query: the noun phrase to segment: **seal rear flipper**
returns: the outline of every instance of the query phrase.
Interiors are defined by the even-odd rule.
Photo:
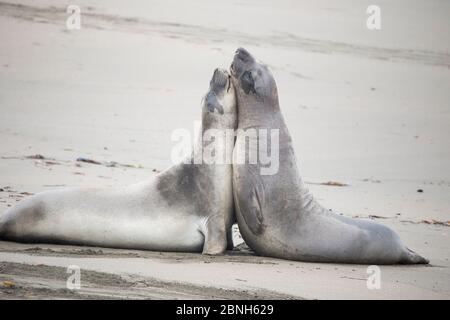
[[[404,255],[400,261],[400,264],[429,264],[429,260],[421,256],[408,248],[406,248],[406,253],[405,251]]]

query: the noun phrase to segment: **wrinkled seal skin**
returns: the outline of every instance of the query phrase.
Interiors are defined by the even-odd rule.
[[[239,134],[239,129],[279,129],[279,144],[280,148],[279,171],[273,175],[260,175],[260,164],[238,164],[233,161],[233,188],[236,216],[241,233],[247,244],[259,255],[301,261],[369,264],[409,264],[428,263],[427,260],[410,250],[403,244],[397,234],[387,227],[369,220],[358,220],[344,217],[322,207],[313,197],[304,185],[300,177],[289,133],[279,106],[276,83],[271,73],[265,65],[259,62],[245,49],[240,48],[236,52],[231,68],[232,80],[235,87],[238,110],[238,133],[234,150],[245,150],[244,136]]]
[[[188,164],[182,163],[172,166],[149,181],[122,188],[98,189],[69,189],[39,193],[24,200],[1,216],[0,225],[0,239],[22,242],[41,242],[166,251],[201,252],[205,254],[222,254],[226,249],[234,216],[232,190],[232,164]],[[228,71],[216,69],[210,84],[210,88],[202,103],[202,132],[208,129],[227,130],[234,130],[237,122],[235,95]],[[218,145],[231,159],[233,143]],[[200,139],[198,143],[208,144]],[[188,160],[195,156],[194,151]]]

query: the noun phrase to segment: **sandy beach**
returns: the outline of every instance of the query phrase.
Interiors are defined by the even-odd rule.
[[[382,14],[382,30],[372,31],[366,28],[368,1],[281,1],[187,2],[138,0],[131,4],[116,0],[38,1],[0,1],[0,214],[27,196],[42,191],[75,186],[92,187],[120,186],[146,180],[171,165],[172,132],[179,127],[194,131],[194,122],[200,118],[200,103],[215,67],[228,68],[236,47],[244,46],[269,65],[277,82],[282,110],[291,134],[301,173],[310,190],[323,205],[351,217],[373,219],[394,229],[408,246],[430,260],[427,266],[381,266],[381,289],[367,288],[367,265],[306,263],[255,256],[252,252],[238,247],[222,256],[38,244],[0,243],[0,299],[291,299],[450,299],[450,60],[449,21],[450,3],[446,1],[378,1]],[[74,291],[66,289],[67,269],[71,264],[81,267],[82,288]],[[81,7],[81,30],[68,30],[66,8],[70,3]],[[243,241],[236,230],[234,243],[237,247]],[[79,158],[93,159],[96,163],[79,162]]]

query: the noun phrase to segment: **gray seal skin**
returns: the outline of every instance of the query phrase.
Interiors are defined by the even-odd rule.
[[[165,251],[201,252],[205,254],[221,254],[227,249],[227,238],[231,233],[231,226],[234,221],[234,215],[232,189],[232,167],[231,160],[226,164],[190,164],[197,151],[193,151],[187,160],[173,166],[148,181],[125,187],[104,189],[91,189],[81,188],[42,192],[28,198],[4,213],[0,219],[0,239],[12,241],[88,245],[94,246]],[[237,122],[235,95],[228,71],[216,69],[211,81],[209,90],[202,102],[202,133],[209,129],[222,131],[235,129]],[[215,145],[231,158],[233,150],[233,138],[231,144],[224,143]],[[199,139],[196,148],[200,142],[205,148],[210,142]]]
[[[236,52],[230,69],[233,83],[235,87],[238,111],[238,130],[233,159],[233,188],[236,218],[242,235],[247,244],[259,255],[300,261],[369,264],[420,264],[429,263],[426,259],[407,248],[396,233],[387,227],[371,221],[347,218],[324,208],[314,199],[303,183],[298,170],[290,135],[280,110],[276,83],[271,73],[265,65],[259,62],[245,49],[239,48]],[[236,150],[244,150],[247,155],[245,136],[239,129],[279,129],[279,171],[272,175],[260,175],[261,164],[236,163]]]

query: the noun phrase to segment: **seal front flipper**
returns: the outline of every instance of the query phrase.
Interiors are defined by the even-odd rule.
[[[207,217],[204,222],[200,230],[204,236],[204,245],[203,249],[202,254],[210,255],[214,255],[223,254],[227,247],[227,235],[225,223],[221,215],[213,215]]]
[[[264,187],[259,177],[256,177],[252,174],[246,177],[249,179],[243,179],[238,174],[234,176],[233,183],[234,196],[236,209],[243,218],[247,226],[254,235],[258,235],[262,233],[264,229],[263,218],[263,210],[265,197],[264,196]]]

